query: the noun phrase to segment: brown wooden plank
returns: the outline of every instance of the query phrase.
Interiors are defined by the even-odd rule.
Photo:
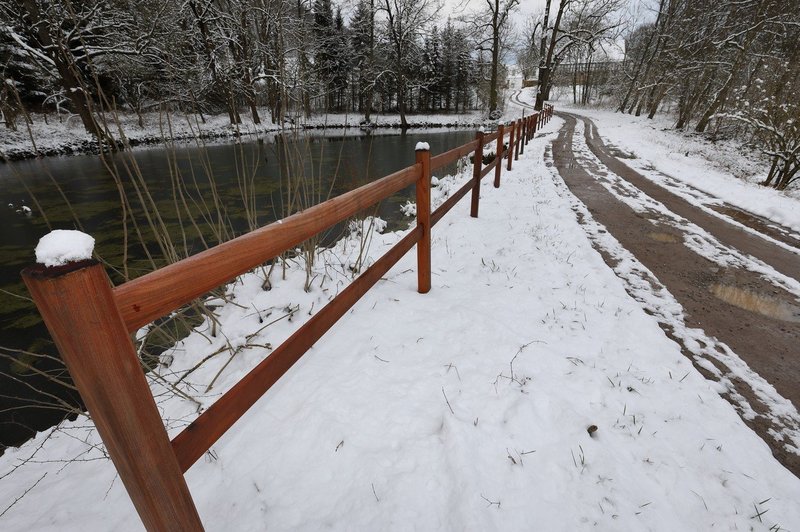
[[[416,150],[416,162],[421,165],[420,176],[416,183],[416,203],[417,225],[423,231],[417,246],[418,286],[418,293],[428,293],[431,288],[431,223],[430,219],[431,213],[431,161],[430,150]]]
[[[497,149],[496,158],[497,162],[496,166],[494,182],[494,187],[499,189],[501,176],[502,168],[502,159],[504,151],[504,144],[503,142],[505,134],[505,129],[503,123],[498,126],[499,141],[497,145]]]
[[[477,141],[473,140],[468,143],[435,156],[431,160],[431,169],[435,170],[441,167],[454,162],[463,157],[472,153],[477,147]]]
[[[128,332],[117,308],[109,279],[102,266],[94,260],[58,268],[32,267],[23,271],[22,276],[32,296],[104,443],[120,477],[145,527],[149,530],[199,531],[203,528],[144,374]]]
[[[202,414],[173,439],[172,445],[182,471],[186,471],[283,375],[404,255],[417,243],[422,233],[421,228],[415,227],[401,240],[285,341]]]
[[[473,186],[471,198],[471,206],[470,217],[478,217],[479,207],[480,183],[482,163],[484,140],[484,133],[480,131],[476,133],[476,139],[478,144],[473,157]]]
[[[498,164],[499,158],[495,157],[492,162],[487,165],[482,169],[480,174],[480,178],[482,178],[489,174]]]
[[[507,171],[512,170],[512,162],[514,158],[515,133],[516,129],[516,122],[512,122],[509,125],[509,144],[507,156]]]
[[[402,170],[278,221],[116,287],[114,291],[120,311],[129,332],[136,331],[141,327],[240,275],[294,247],[319,232],[390,196],[415,182],[422,167],[416,164]]]
[[[498,138],[499,134],[499,131],[494,131],[494,132],[486,134],[484,134],[484,146],[485,146],[489,143],[494,141]]]

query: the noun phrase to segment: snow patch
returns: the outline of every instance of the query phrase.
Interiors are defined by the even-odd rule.
[[[89,235],[77,230],[54,230],[41,238],[35,249],[37,263],[50,267],[63,265],[72,262],[91,259],[94,247],[95,239]]]
[[[415,147],[415,151],[430,151],[430,147],[429,143],[425,142],[418,142]]]

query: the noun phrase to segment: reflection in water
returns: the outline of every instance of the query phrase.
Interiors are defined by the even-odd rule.
[[[264,225],[307,206],[355,188],[414,163],[414,146],[421,140],[429,143],[434,154],[468,142],[475,136],[471,131],[420,131],[362,134],[349,130],[346,137],[342,132],[305,136],[273,134],[253,142],[241,143],[226,142],[199,146],[188,143],[164,147],[147,147],[103,157],[92,155],[21,161],[0,166],[0,347],[0,366],[0,445],[21,441],[30,435],[30,426],[41,431],[59,419],[64,413],[31,408],[31,387],[44,388],[73,404],[77,401],[75,394],[49,384],[42,371],[63,378],[63,369],[58,359],[39,358],[19,352],[26,351],[57,355],[20,279],[19,271],[33,261],[33,250],[39,238],[51,229],[80,229],[95,237],[97,253],[107,262],[107,269],[115,284],[150,270],[174,249],[177,256],[190,255],[230,237]],[[389,221],[391,228],[405,226],[398,207],[413,196],[413,185],[369,211]],[[340,236],[341,226],[320,237],[324,243]],[[28,217],[21,205],[33,210]]]
[[[790,322],[800,323],[800,306],[792,305],[775,298],[732,285],[726,284],[713,284],[711,288],[712,293],[721,300],[727,303],[749,311],[758,313],[768,317]]]

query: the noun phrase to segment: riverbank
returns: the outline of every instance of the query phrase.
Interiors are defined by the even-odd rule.
[[[242,113],[242,124],[231,125],[227,114],[201,116],[193,114],[187,115],[179,113],[142,113],[141,126],[137,115],[130,113],[121,113],[115,116],[106,115],[110,130],[115,138],[122,138],[124,132],[125,142],[131,146],[162,144],[166,140],[217,139],[244,137],[289,130],[302,130],[336,128],[401,128],[401,120],[399,114],[374,114],[369,125],[362,124],[363,115],[347,114],[331,114],[315,115],[308,119],[296,117],[281,124],[274,124],[269,121],[268,109],[261,109],[262,123],[254,123],[251,115]],[[33,114],[32,118],[33,123],[26,127],[24,119],[18,119],[17,130],[0,129],[0,162],[47,156],[97,153],[100,147],[94,137],[85,131],[78,117],[74,115]],[[490,123],[483,112],[474,111],[460,114],[429,114],[407,115],[408,126],[416,128],[451,127],[456,128],[474,127]]]
[[[416,293],[416,257],[410,252],[187,473],[188,484],[207,530],[275,530],[529,530],[532,523],[544,530],[623,529],[627,530],[790,529],[800,528],[800,480],[782,467],[724,398],[725,384],[704,379],[596,252],[574,208],[574,199],[552,166],[548,148],[562,122],[554,118],[532,141],[496,190],[486,178],[481,189],[480,218],[471,218],[466,198],[432,230],[433,288],[427,295]],[[366,233],[356,226],[354,236],[319,256],[311,291],[304,291],[304,265],[290,266],[284,278],[276,268],[269,291],[263,290],[263,272],[249,273],[228,287],[228,303],[218,308],[219,335],[210,335],[210,322],[162,357],[164,365],[151,387],[173,437],[350,281],[352,267],[369,240],[368,264],[401,238],[404,233]],[[141,525],[90,420],[82,418],[46,432],[0,458],[0,526],[9,530],[139,530]],[[469,168],[462,175],[436,180],[433,200],[438,203],[472,174]],[[632,260],[621,257],[619,268],[635,268]],[[171,385],[190,397],[174,395]]]

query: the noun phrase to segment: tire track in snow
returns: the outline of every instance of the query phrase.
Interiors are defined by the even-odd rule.
[[[800,338],[798,328],[729,305],[715,298],[708,289],[710,285],[726,275],[737,275],[756,287],[771,286],[751,272],[737,268],[722,269],[686,246],[678,239],[673,242],[656,244],[649,236],[659,226],[650,217],[655,206],[648,204],[647,209],[634,209],[622,202],[582,166],[573,153],[573,131],[577,120],[566,114],[567,124],[553,144],[551,161],[559,170],[552,175],[569,199],[596,248],[625,283],[630,294],[641,303],[644,309],[655,317],[668,335],[681,345],[684,352],[705,376],[720,383],[720,393],[736,407],[742,417],[770,446],[775,456],[789,469],[800,476],[800,415],[791,400],[798,401],[797,370],[794,360],[787,360]]]

